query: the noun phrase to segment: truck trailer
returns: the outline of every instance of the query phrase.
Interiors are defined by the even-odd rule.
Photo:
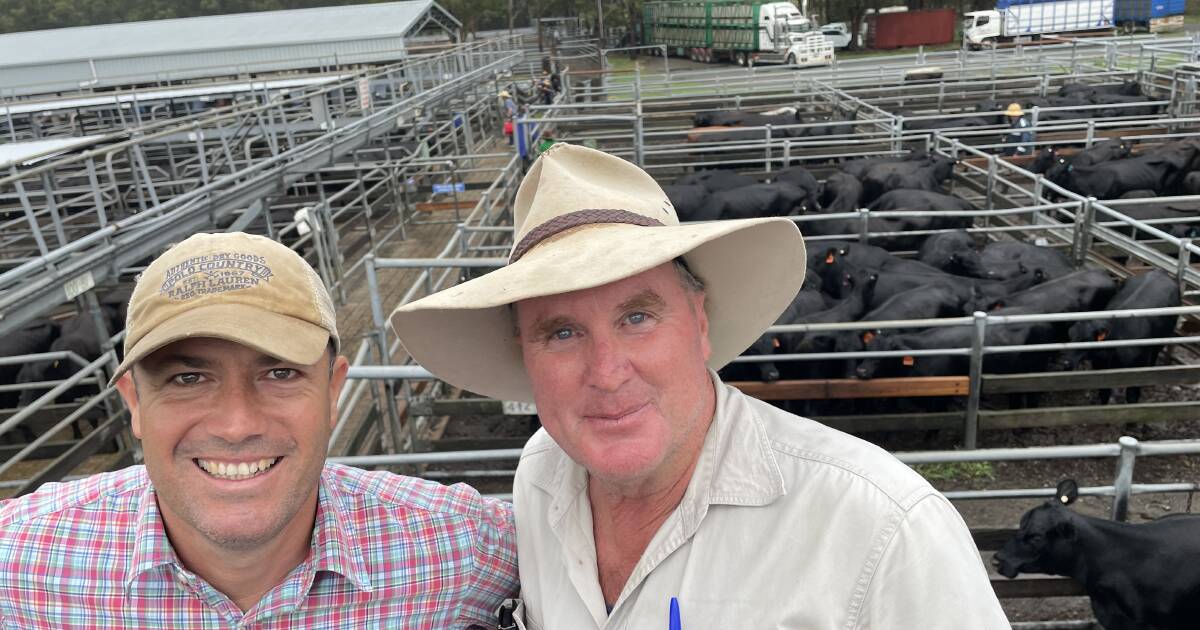
[[[978,49],[994,42],[1019,41],[1025,39],[1032,41],[1047,35],[1088,31],[1112,30],[1114,26],[1114,0],[1065,0],[1049,1],[1023,0],[998,0],[994,10],[966,12],[962,37],[969,48]]]
[[[1143,30],[1155,33],[1167,30],[1180,29],[1184,26],[1184,14],[1186,6],[1186,0],[1115,0],[1114,19],[1117,25],[1129,31]]]
[[[834,57],[833,47],[792,2],[763,2],[751,0],[683,0],[679,1],[653,1],[644,3],[643,44],[654,46],[665,46],[668,55],[688,57],[696,61],[707,62],[728,59],[742,65],[765,62],[784,63],[805,66],[830,64]]]

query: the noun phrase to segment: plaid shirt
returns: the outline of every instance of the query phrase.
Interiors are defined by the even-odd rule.
[[[165,534],[154,490],[142,465],[65,484],[48,484],[32,495],[0,502],[0,628],[170,628],[174,630],[209,628],[463,628],[477,624],[495,627],[495,610],[504,598],[517,596],[517,577],[514,527],[509,503],[483,498],[467,485],[447,487],[423,480],[327,463],[321,477],[318,508],[309,556],[244,615],[231,600],[181,564]]]

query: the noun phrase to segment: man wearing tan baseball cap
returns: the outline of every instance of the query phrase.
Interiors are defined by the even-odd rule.
[[[142,442],[145,464],[64,484],[49,484],[30,495],[0,503],[0,627],[47,628],[254,627],[341,628],[389,627],[442,629],[491,625],[500,602],[516,593],[515,534],[510,507],[462,485],[446,487],[426,481],[326,463],[325,453],[337,415],[336,402],[347,375],[329,294],[311,267],[293,251],[265,237],[240,234],[195,234],[154,260],[139,278],[130,301],[124,359],[113,379],[130,412],[133,432]]]
[[[664,192],[646,172],[620,158],[578,146],[555,144],[532,166],[514,198],[514,244],[506,267],[395,309],[390,321],[409,354],[439,377],[468,391],[508,400],[535,401],[543,427],[526,445],[517,469],[514,492],[523,603],[514,610],[523,628],[584,630],[607,628],[794,628],[988,630],[1008,627],[969,532],[953,506],[914,471],[873,445],[753,399],[721,383],[715,371],[755,341],[789,304],[804,278],[805,248],[796,225],[785,217],[681,224]]]

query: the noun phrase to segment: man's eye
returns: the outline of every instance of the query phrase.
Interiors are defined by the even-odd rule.
[[[275,368],[270,370],[270,376],[276,380],[287,380],[292,378],[296,375],[296,370],[289,368]]]
[[[572,338],[574,335],[574,331],[569,328],[562,328],[557,330],[552,333],[551,338],[555,340],[566,340]]]
[[[626,318],[626,321],[631,324],[637,325],[642,323],[646,321],[648,317],[647,313],[641,312],[630,313]]]
[[[199,383],[202,378],[200,374],[196,373],[181,373],[172,377],[172,383],[179,385],[193,385]]]

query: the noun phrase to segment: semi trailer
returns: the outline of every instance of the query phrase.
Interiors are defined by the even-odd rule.
[[[812,24],[808,18],[792,2],[767,2],[739,0],[677,1],[651,1],[643,4],[643,45],[664,46],[668,55],[688,57],[699,62],[730,60],[740,65],[759,63],[785,63],[803,66],[824,65],[831,63],[834,56],[833,46]]]
[[[998,0],[995,9],[964,13],[963,38],[969,48],[976,49],[998,42],[1027,40],[1033,41],[1048,35],[1089,31],[1113,30],[1114,24],[1114,0],[1064,0],[1048,1],[1026,0]]]

